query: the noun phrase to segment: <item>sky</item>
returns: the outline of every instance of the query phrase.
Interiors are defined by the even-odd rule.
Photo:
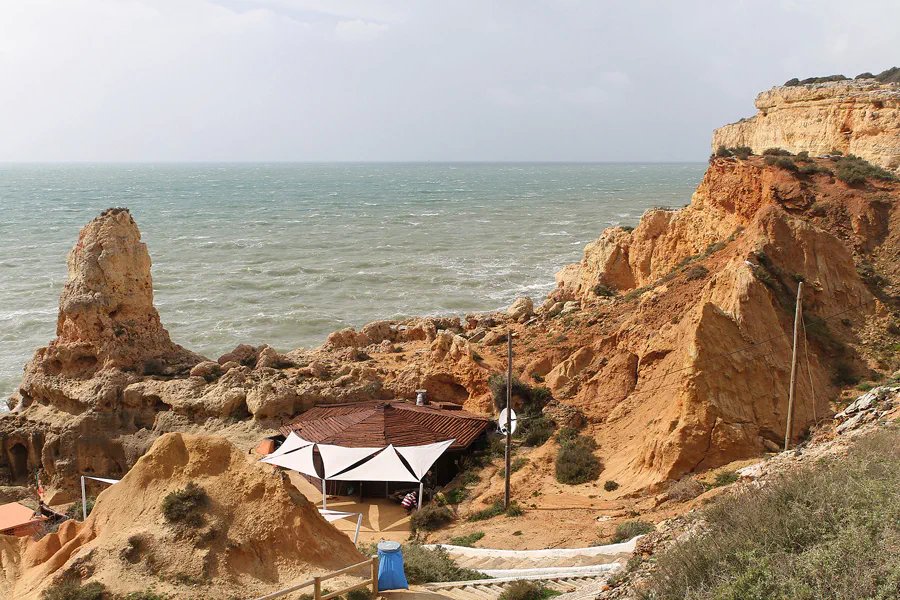
[[[801,0],[712,1],[490,0],[0,0],[0,162],[395,161],[701,161],[709,155],[712,129],[754,113],[755,94],[792,78],[880,71],[900,63],[900,1]]]

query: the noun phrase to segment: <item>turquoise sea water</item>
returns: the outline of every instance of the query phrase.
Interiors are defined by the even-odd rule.
[[[583,246],[612,224],[635,224],[645,209],[654,206],[681,206],[687,204],[707,165],[703,164],[197,164],[189,165],[0,165],[0,398],[13,391],[33,350],[54,338],[58,297],[66,276],[65,257],[82,227],[106,207],[130,207],[153,259],[155,302],[174,341],[213,359],[240,343],[267,343],[280,350],[316,345],[334,330],[379,319],[424,315],[451,315],[504,307],[523,294],[540,301],[554,286],[554,273],[565,264],[580,260]]]

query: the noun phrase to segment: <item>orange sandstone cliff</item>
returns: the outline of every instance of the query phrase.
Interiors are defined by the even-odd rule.
[[[169,432],[215,433],[247,449],[284,420],[318,403],[413,397],[417,388],[429,388],[432,397],[485,413],[493,410],[488,377],[505,370],[504,335],[509,328],[515,337],[514,371],[522,381],[550,387],[554,398],[547,410],[559,423],[584,421],[604,463],[603,478],[622,482],[620,495],[777,448],[785,436],[794,299],[799,281],[805,282],[803,302],[808,344],[803,346],[793,437],[796,441],[831,412],[831,403],[851,381],[888,375],[900,366],[886,349],[893,344],[899,247],[898,183],[874,179],[851,187],[830,175],[831,159],[816,158],[793,170],[754,157],[714,159],[687,208],[648,210],[635,229],[609,228],[585,248],[583,261],[560,270],[557,288],[539,308],[522,298],[505,312],[379,322],[333,333],[321,347],[280,353],[265,345],[241,345],[214,361],[200,357],[171,343],[153,306],[149,259],[133,217],[124,210],[109,210],[86,227],[69,259],[69,279],[61,298],[58,338],[28,363],[11,415],[0,417],[0,465],[12,483],[22,483],[38,468],[51,488],[72,491],[80,473],[123,476],[159,436]]]

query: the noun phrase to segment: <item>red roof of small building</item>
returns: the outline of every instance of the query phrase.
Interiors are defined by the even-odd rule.
[[[1,532],[44,520],[44,518],[35,514],[35,511],[19,503],[14,502],[9,504],[0,505],[0,532]]]
[[[405,401],[372,401],[353,403],[320,405],[306,411],[280,429],[286,435],[293,431],[301,437],[312,442],[340,445],[347,447],[381,447],[391,444],[402,447],[422,445],[454,439],[451,449],[466,448],[487,429],[490,421],[488,417],[460,410],[449,410],[427,405],[421,407]]]

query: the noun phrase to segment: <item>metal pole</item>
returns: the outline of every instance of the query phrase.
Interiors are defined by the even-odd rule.
[[[419,492],[418,500],[418,504],[417,508],[421,510],[422,504],[422,499],[424,490],[424,486],[423,482],[420,481]]]
[[[81,475],[81,490],[82,494],[83,514],[83,520],[86,520],[87,516],[86,500],[85,477]]]
[[[326,480],[324,477],[321,481],[322,483],[322,490],[323,506],[323,510],[327,508],[326,491]]]
[[[508,509],[510,505],[511,485],[510,481],[511,475],[511,390],[512,368],[512,333],[509,329],[507,333],[508,343],[508,357],[506,395],[506,436],[505,459],[505,508]]]
[[[358,513],[358,517],[354,538],[354,544],[356,545],[358,542],[358,538],[361,526],[362,517],[363,517],[362,513]]]
[[[789,399],[785,437],[784,446],[785,451],[789,449],[792,433],[796,379],[797,351],[800,319],[802,308],[802,303],[801,298],[803,286],[802,280],[798,285],[795,314],[793,338],[793,345],[791,369],[789,395]]]

